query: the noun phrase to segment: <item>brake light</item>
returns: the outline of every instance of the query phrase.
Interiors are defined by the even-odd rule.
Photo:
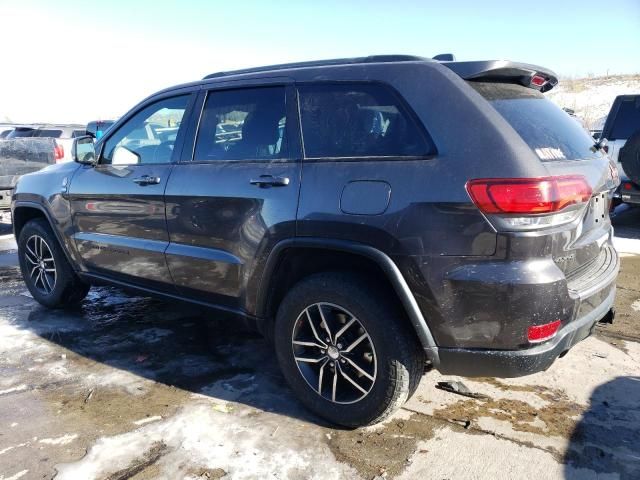
[[[56,163],[57,163],[63,160],[64,156],[64,150],[63,145],[57,144],[57,142],[54,146],[54,158]]]
[[[556,334],[559,329],[561,324],[561,320],[557,320],[547,324],[542,325],[530,326],[527,333],[528,341],[532,343],[537,343],[542,342],[551,338]]]
[[[532,178],[478,179],[467,182],[466,188],[475,205],[485,214],[545,214],[558,212],[569,206],[586,202],[591,198],[592,190],[583,176],[571,176]]]
[[[545,77],[541,75],[537,74],[533,75],[530,81],[531,85],[535,86],[536,87],[541,87],[548,81]]]

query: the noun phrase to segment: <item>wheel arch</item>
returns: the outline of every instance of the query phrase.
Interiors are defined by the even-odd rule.
[[[358,269],[367,272],[373,270],[377,271],[382,279],[392,287],[395,294],[429,359],[435,367],[439,364],[437,345],[429,327],[407,283],[395,262],[383,252],[373,247],[355,242],[322,238],[295,238],[282,241],[273,248],[266,262],[261,278],[256,298],[256,317],[269,321],[275,317],[275,312],[281,300],[292,285],[307,275],[321,271]],[[300,263],[308,259],[311,264]]]

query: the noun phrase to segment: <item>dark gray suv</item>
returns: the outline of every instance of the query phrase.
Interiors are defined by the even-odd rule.
[[[607,194],[618,185],[609,160],[572,118],[541,95],[557,83],[555,74],[541,67],[504,61],[454,62],[406,56],[380,56],[283,65],[212,74],[200,81],[167,89],[149,97],[126,114],[94,145],[89,137],[74,140],[74,163],[62,164],[22,177],[13,196],[13,219],[23,277],[34,298],[49,308],[81,301],[92,284],[104,282],[215,308],[231,321],[250,322],[272,340],[285,378],[304,404],[318,415],[343,426],[367,425],[385,418],[412,395],[428,363],[443,373],[473,376],[519,376],[543,370],[591,332],[597,321],[611,319],[619,261],[613,246]]]

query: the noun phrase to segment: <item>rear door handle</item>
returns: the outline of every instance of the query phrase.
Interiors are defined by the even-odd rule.
[[[147,185],[159,184],[161,180],[160,177],[155,176],[143,175],[143,176],[135,179],[132,181],[142,186]]]
[[[271,175],[262,175],[258,178],[249,180],[251,184],[264,188],[274,186],[285,186],[289,185],[290,181],[289,177],[275,177]]]

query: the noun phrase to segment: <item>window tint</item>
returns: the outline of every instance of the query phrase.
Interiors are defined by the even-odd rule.
[[[107,164],[168,163],[172,160],[173,150],[176,139],[188,101],[190,95],[185,95],[162,100],[148,106],[136,114],[118,129],[105,143],[100,163]]]
[[[196,146],[195,159],[200,161],[233,160],[265,160],[287,158],[285,87],[264,87],[260,88],[209,92],[201,119]]]
[[[614,121],[612,126],[611,131],[608,135],[608,140],[627,139],[633,135],[636,131],[640,130],[640,96],[639,98],[622,101],[615,115]]]
[[[62,130],[48,129],[41,129],[37,130],[34,136],[42,138],[60,138],[62,134]]]
[[[600,158],[602,154],[592,150],[594,140],[577,120],[573,118],[537,91],[520,85],[501,83],[475,82],[468,83],[483,96],[502,116],[520,136],[542,161],[565,160],[575,160],[595,158]]]
[[[422,133],[391,91],[382,85],[364,84],[318,84],[299,87],[302,128],[306,156],[311,158],[324,157],[410,156],[421,156],[431,153],[431,149]]]
[[[84,130],[74,130],[72,133],[72,134],[71,138],[75,138],[84,136],[86,135],[86,131]]]

